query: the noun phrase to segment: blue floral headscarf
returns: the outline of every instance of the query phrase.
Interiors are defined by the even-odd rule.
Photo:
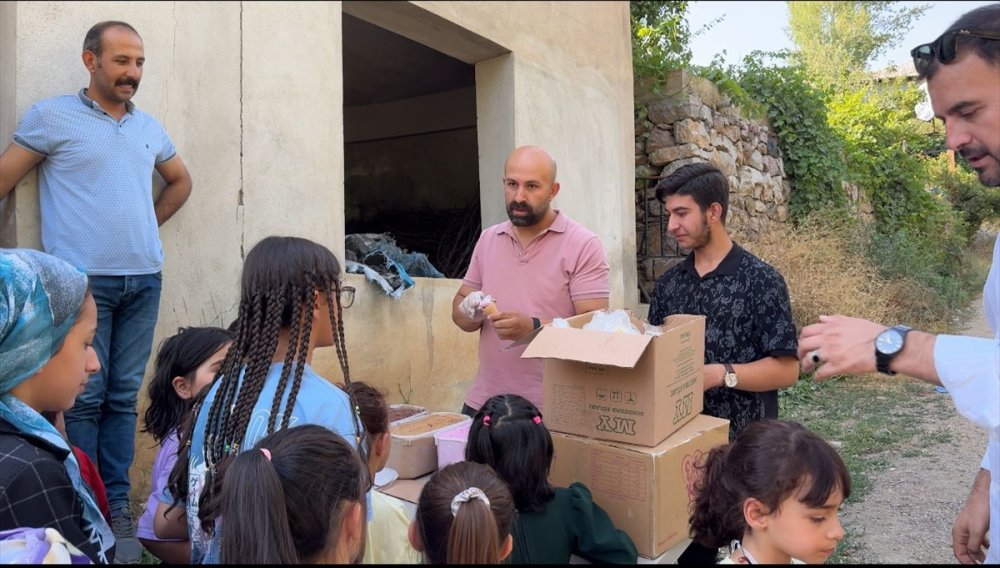
[[[100,512],[91,490],[82,479],[79,465],[66,440],[42,415],[9,392],[42,369],[62,345],[86,298],[88,283],[87,276],[64,261],[41,252],[28,249],[0,249],[0,417],[22,432],[39,438],[68,451],[65,466],[75,489],[83,503],[84,530],[94,542],[100,542],[101,559],[108,563],[107,554],[115,542],[110,528]]]

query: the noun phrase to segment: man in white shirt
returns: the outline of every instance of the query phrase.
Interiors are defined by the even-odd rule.
[[[995,337],[991,339],[929,334],[901,326],[888,327],[874,322],[842,316],[820,316],[819,322],[803,328],[797,351],[805,373],[816,367],[815,379],[820,381],[837,375],[878,372],[893,374],[898,372],[947,388],[960,412],[971,421],[990,430],[990,442],[966,505],[953,526],[953,547],[956,558],[963,563],[1000,563],[1000,372],[1000,238],[995,245],[991,269],[984,290],[985,316]],[[934,42],[919,46],[911,51],[918,74],[926,80],[935,115],[946,122],[947,147],[962,154],[986,187],[1000,187],[1000,4],[992,4],[967,12]]]

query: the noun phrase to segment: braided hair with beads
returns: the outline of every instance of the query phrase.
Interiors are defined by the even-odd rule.
[[[265,434],[288,427],[311,349],[313,313],[321,301],[326,304],[336,351],[346,385],[351,384],[344,332],[341,303],[341,267],[334,254],[324,246],[303,238],[270,236],[257,243],[247,254],[243,269],[237,319],[232,326],[235,340],[219,370],[215,396],[207,410],[203,451],[207,468],[204,488],[199,498],[199,514],[202,530],[211,536],[219,510],[219,497],[226,469],[243,444],[253,410],[258,402],[279,344],[280,331],[287,330],[288,343]],[[181,450],[169,481],[169,489],[177,504],[188,500],[189,448],[195,424],[209,389],[205,389],[197,399],[188,421],[179,431]],[[361,426],[355,414],[359,453],[366,459],[361,441]],[[356,414],[357,404],[351,396],[351,407]],[[290,381],[292,385],[288,397],[284,396]]]

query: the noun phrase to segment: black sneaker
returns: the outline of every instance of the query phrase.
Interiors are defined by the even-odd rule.
[[[116,540],[116,547],[114,564],[140,564],[142,555],[142,546],[135,534],[135,525],[130,508],[126,507],[117,511],[112,514],[112,530]]]

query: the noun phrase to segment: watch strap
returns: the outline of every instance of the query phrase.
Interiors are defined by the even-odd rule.
[[[889,368],[890,366],[892,358],[890,355],[882,353],[877,348],[875,352],[876,367],[878,372],[890,375],[891,376],[897,374]]]

